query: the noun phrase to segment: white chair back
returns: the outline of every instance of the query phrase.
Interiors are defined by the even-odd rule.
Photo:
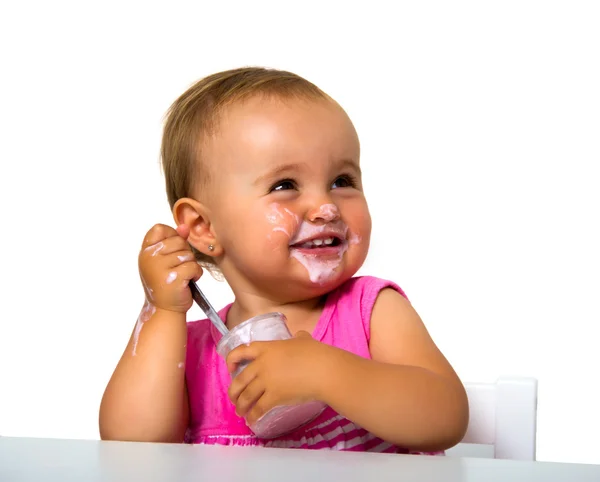
[[[470,417],[467,432],[461,443],[447,452],[447,456],[459,456],[492,457],[500,459],[525,460],[535,461],[537,416],[537,380],[532,378],[502,377],[494,383],[464,383],[469,401]],[[479,445],[488,446],[488,451],[483,447]]]

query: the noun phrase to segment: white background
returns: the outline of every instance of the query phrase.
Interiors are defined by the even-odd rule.
[[[405,289],[436,340],[464,381],[493,381],[500,375],[534,376],[539,379],[538,460],[600,463],[600,407],[598,339],[600,259],[598,166],[600,158],[600,6],[595,1],[413,2],[306,2],[292,2],[40,2],[3,2],[0,12],[0,187],[2,222],[0,261],[0,435],[98,438],[97,413],[102,392],[132,330],[143,300],[137,272],[137,253],[144,234],[155,222],[171,223],[158,160],[162,118],[170,103],[195,80],[215,71],[248,64],[289,69],[313,81],[343,104],[353,120],[361,137],[366,188],[374,221],[372,252],[362,272],[393,279]],[[200,285],[218,308],[231,300],[228,288],[205,276]]]

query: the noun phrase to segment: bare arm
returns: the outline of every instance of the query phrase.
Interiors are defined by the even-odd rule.
[[[145,237],[139,257],[140,275],[146,297],[146,301],[127,346],[108,384],[102,399],[99,416],[100,435],[102,439],[154,442],[182,442],[189,419],[189,405],[185,381],[185,366],[187,333],[186,314],[192,303],[189,281],[199,279],[202,272],[186,240],[190,231],[184,227],[173,228],[160,224],[154,226]]]
[[[145,322],[136,336],[136,332],[140,325],[139,321],[104,393],[100,408],[100,437],[105,440],[114,440],[168,442],[182,442],[189,418],[189,413],[183,365],[185,358],[186,333],[185,314],[165,311],[159,309]]]
[[[468,419],[468,404],[464,388],[453,369],[435,345],[418,315],[407,300],[394,290],[386,289],[381,292],[372,312],[370,349],[372,360],[365,359],[342,350],[335,349],[335,356],[328,357],[331,362],[324,371],[324,378],[322,399],[338,412],[386,441],[415,450],[432,451],[450,448],[461,440],[466,430]]]

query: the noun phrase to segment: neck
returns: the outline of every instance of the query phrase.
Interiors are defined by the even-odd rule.
[[[251,317],[270,312],[281,312],[286,316],[288,323],[288,327],[293,334],[300,330],[312,332],[323,308],[325,297],[323,296],[300,301],[288,302],[284,302],[278,301],[254,292],[246,292],[234,289],[235,299],[227,315],[226,325],[231,329]]]

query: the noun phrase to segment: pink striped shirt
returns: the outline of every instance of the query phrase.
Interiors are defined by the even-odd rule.
[[[220,335],[207,319],[188,323],[188,338],[186,364],[186,379],[190,404],[190,420],[185,439],[185,443],[232,445],[249,445],[271,447],[402,453],[423,453],[396,446],[377,437],[327,407],[316,419],[293,432],[275,439],[260,439],[251,432],[244,420],[236,415],[234,406],[228,398],[227,391],[231,380],[224,361],[217,353],[215,348]],[[312,335],[317,340],[369,359],[370,318],[374,303],[380,291],[385,288],[393,288],[406,297],[402,289],[392,282],[372,277],[357,277],[349,280],[336,290],[328,295],[323,311]],[[219,311],[224,320],[231,304]],[[435,456],[444,452],[427,453]]]

